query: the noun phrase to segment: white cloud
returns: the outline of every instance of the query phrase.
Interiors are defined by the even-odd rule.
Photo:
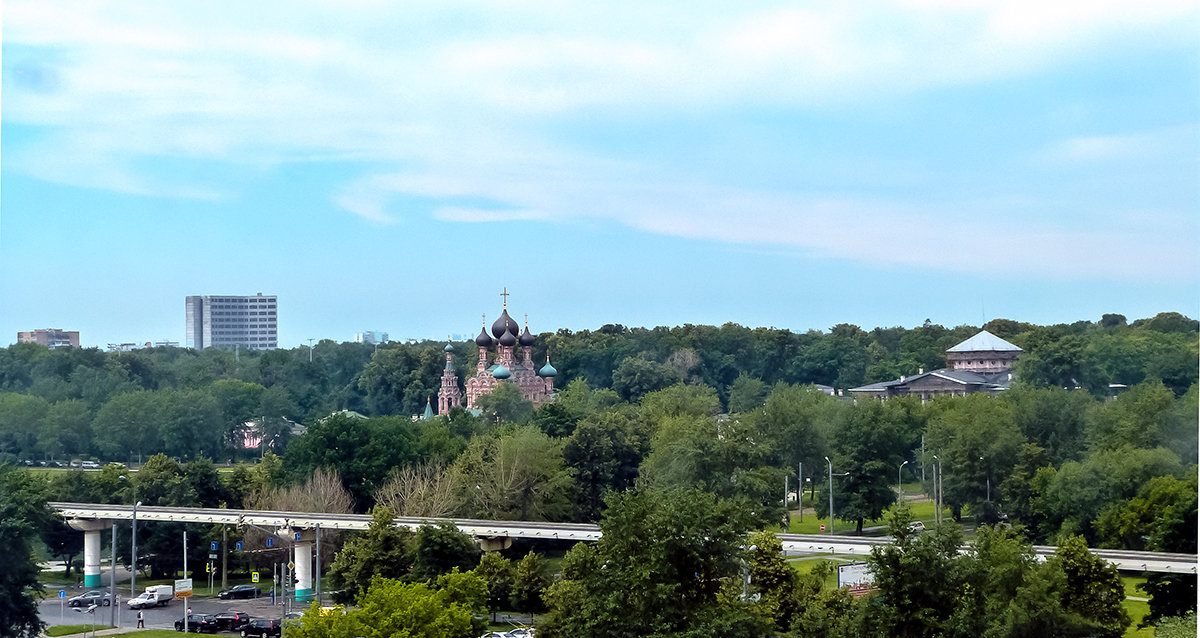
[[[1006,260],[1034,272],[1044,268],[1064,230],[1053,226],[1015,231],[948,208],[932,210],[839,192],[775,191],[701,180],[674,166],[615,159],[584,144],[557,140],[542,124],[586,129],[588,113],[600,110],[665,121],[708,110],[773,108],[802,113],[877,104],[881,98],[1011,78],[1131,44],[1192,47],[1198,7],[1189,2],[1122,3],[968,2],[936,0],[767,6],[641,3],[625,5],[463,2],[379,3],[360,13],[336,3],[308,5],[300,12],[293,3],[65,3],[32,0],[5,3],[5,71],[29,69],[36,83],[6,73],[3,120],[54,132],[6,146],[6,163],[45,180],[137,193],[218,198],[225,187],[184,175],[154,173],[155,157],[260,165],[313,160],[354,160],[382,167],[329,195],[334,204],[374,224],[400,221],[390,202],[399,195],[451,199],[433,206],[439,219],[459,221],[613,219],[644,231],[725,241],[777,244],[826,255],[888,263],[944,267],[946,246],[985,235],[989,241],[968,251],[983,272]],[[1145,146],[1136,135],[1071,139],[1044,153],[1062,159],[1129,156]],[[1075,257],[1092,269],[1105,265],[1097,256],[1113,239],[1095,232],[1079,245],[1091,247]]]

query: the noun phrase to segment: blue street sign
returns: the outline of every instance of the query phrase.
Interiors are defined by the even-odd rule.
[[[301,539],[301,534],[300,532],[296,532],[294,538],[295,541],[300,541]]]
[[[59,598],[65,598],[66,596],[66,591],[64,590],[59,590],[58,595]]]
[[[242,551],[243,549],[243,542],[241,541],[237,541],[235,547],[237,551]]]
[[[270,548],[273,547],[273,538],[271,537],[267,537],[266,542],[266,547]]]
[[[210,551],[214,551],[212,552],[218,551],[218,542],[214,541],[213,540],[210,544]]]

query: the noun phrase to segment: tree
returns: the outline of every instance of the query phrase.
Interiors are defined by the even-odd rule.
[[[443,521],[435,525],[424,524],[420,526],[416,534],[413,551],[412,578],[416,580],[427,580],[450,572],[455,569],[466,571],[478,564],[481,551],[469,535],[463,533],[452,523]]]
[[[1071,536],[1057,546],[1056,554],[1047,561],[1048,566],[1061,568],[1065,576],[1066,585],[1062,597],[1062,606],[1067,612],[1074,613],[1089,621],[1097,636],[1120,637],[1131,622],[1122,605],[1125,598],[1124,590],[1117,567],[1090,553],[1082,536]]]
[[[659,363],[644,357],[626,357],[612,374],[613,388],[623,400],[634,402],[639,400],[646,394],[667,388],[681,381],[681,377],[674,367]]]
[[[499,610],[509,605],[514,583],[516,576],[516,572],[510,560],[504,557],[499,552],[487,552],[482,555],[478,566],[474,570],[477,575],[485,581],[488,590],[487,607],[491,613],[494,621]]]
[[[38,581],[38,567],[33,552],[33,547],[39,531],[48,526],[54,517],[47,505],[42,488],[33,476],[6,465],[0,465],[0,546],[5,549],[0,555],[0,635],[22,638],[35,638],[43,628],[38,615],[37,598],[43,588]]]
[[[873,401],[855,406],[835,435],[835,453],[832,458],[834,471],[847,471],[850,473],[835,484],[834,515],[843,520],[855,520],[857,532],[861,533],[865,519],[879,517],[885,509],[895,501],[897,495],[892,488],[896,476],[895,469],[911,445],[911,438],[901,413],[889,403]],[[829,499],[828,485],[823,483],[817,508],[828,507]]]
[[[437,518],[449,516],[455,507],[459,489],[456,480],[458,476],[443,466],[424,463],[396,470],[390,477],[375,493],[376,502],[387,507],[400,516],[408,516]]]
[[[932,407],[926,438],[926,449],[938,455],[943,475],[943,492],[945,501],[954,511],[957,519],[963,506],[969,506],[976,515],[985,513],[988,500],[1000,500],[997,483],[1010,474],[1025,440],[1015,421],[1011,404],[995,400],[985,394],[974,394],[966,397],[955,397],[935,401]]]
[[[287,630],[288,635],[297,638],[390,638],[394,636],[405,636],[427,638],[473,638],[480,631],[473,618],[477,607],[462,600],[464,592],[473,591],[482,594],[483,582],[469,583],[474,577],[469,574],[458,574],[457,578],[446,580],[441,588],[425,583],[408,583],[376,576],[369,583],[355,608],[339,613],[325,613],[315,601],[297,625]]]
[[[635,421],[624,411],[614,409],[594,414],[582,420],[562,446],[565,465],[573,470],[575,481],[575,511],[577,520],[590,521],[598,520],[603,507],[605,494],[614,490],[619,491],[632,487],[638,476],[638,466],[649,449],[649,441],[638,432]]]
[[[729,413],[745,413],[762,406],[767,394],[767,386],[762,380],[742,373],[734,381],[730,388],[728,404]]]
[[[409,418],[385,417],[367,419],[339,414],[318,421],[311,426],[287,448],[284,463],[294,480],[309,476],[317,468],[324,467],[336,470],[346,488],[353,495],[356,510],[363,511],[374,504],[373,494],[395,468],[407,466],[414,458],[414,424]]]
[[[533,425],[500,430],[494,434],[476,437],[455,463],[456,483],[461,491],[460,499],[469,515],[490,519],[534,521],[539,520],[565,520],[569,518],[572,481],[570,471],[563,465],[562,442],[551,438]]]
[[[395,525],[391,511],[382,506],[374,508],[371,512],[373,519],[366,531],[348,540],[335,558],[330,568],[329,577],[331,586],[342,591],[334,596],[335,602],[346,603],[362,598],[365,590],[364,584],[371,583],[374,576],[386,579],[401,579],[408,575],[413,565],[411,548],[413,532]]]
[[[725,580],[739,577],[739,557],[750,522],[748,513],[738,505],[694,489],[659,490],[641,489],[612,495],[600,525],[603,536],[594,547],[579,543],[564,558],[562,577],[547,590],[548,611],[539,627],[539,634],[552,638],[559,636],[597,637],[601,636],[694,635],[717,626],[745,627],[748,623],[761,630],[763,626],[750,611],[717,596]],[[725,633],[716,629],[707,635],[746,635],[743,631]]]
[[[545,610],[545,604],[543,599],[544,591],[552,582],[544,559],[531,550],[517,565],[511,593],[511,600],[514,608],[522,613],[535,614]]]

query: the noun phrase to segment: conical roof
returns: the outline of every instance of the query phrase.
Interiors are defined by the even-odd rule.
[[[1000,338],[985,330],[982,331],[970,338],[948,349],[947,352],[987,352],[1022,351],[1022,349]]]

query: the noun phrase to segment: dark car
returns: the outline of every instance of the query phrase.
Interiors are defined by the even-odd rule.
[[[223,600],[234,599],[241,599],[256,598],[260,596],[261,592],[257,586],[248,584],[234,586],[227,590],[222,591],[218,593],[218,597]]]
[[[218,613],[214,615],[219,630],[233,630],[246,624],[250,621],[250,617],[248,613],[241,611],[231,610]]]
[[[108,593],[97,590],[93,590],[84,593],[67,600],[67,605],[71,607],[89,606],[93,604],[107,606],[111,605],[111,600]]]
[[[277,637],[281,636],[282,628],[281,620],[276,619],[255,618],[251,620],[248,624],[241,626],[240,633],[243,638],[250,636],[272,636]]]
[[[193,614],[188,617],[187,624],[188,632],[205,633],[215,633],[219,630],[214,615],[204,614]],[[183,632],[183,627],[182,620],[175,620],[174,627],[176,631]]]

